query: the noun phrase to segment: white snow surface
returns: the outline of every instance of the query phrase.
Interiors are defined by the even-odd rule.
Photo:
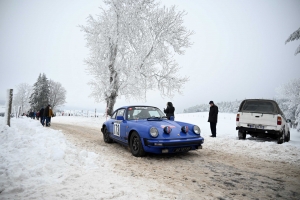
[[[5,126],[4,127],[3,118],[0,118],[0,189],[4,194],[23,191],[30,189],[31,190],[44,185],[59,183],[64,179],[64,175],[68,173],[68,166],[76,166],[85,169],[89,169],[97,167],[93,163],[93,161],[98,155],[92,152],[78,151],[73,145],[68,143],[62,133],[51,129],[45,128],[36,120],[32,120],[28,118],[11,119],[11,127]]]
[[[66,179],[74,178],[81,181],[86,184],[93,178],[93,173],[98,173],[101,180],[97,182],[96,188],[91,190],[99,193],[93,196],[99,199],[111,198],[110,194],[102,191],[113,189],[114,194],[122,194],[122,199],[152,199],[160,195],[153,192],[145,192],[154,187],[163,187],[160,183],[149,182],[144,178],[136,178],[132,181],[133,177],[122,177],[115,175],[112,169],[113,160],[119,159],[118,155],[108,158],[105,154],[105,149],[100,152],[88,152],[80,149],[66,140],[65,136],[59,131],[43,127],[37,120],[33,120],[25,117],[16,119],[17,118],[11,118],[11,127],[4,125],[4,117],[0,117],[0,199],[13,198],[16,193],[20,194],[26,190],[27,197],[25,196],[21,199],[55,199],[55,190],[53,189],[53,196],[47,196],[46,189],[53,185],[63,184]],[[255,139],[248,136],[246,140],[238,140],[235,128],[235,114],[219,113],[217,128],[217,138],[210,138],[210,127],[207,121],[208,115],[207,111],[202,113],[178,114],[175,117],[176,121],[182,121],[197,124],[201,129],[201,135],[206,139],[202,147],[233,154],[241,154],[260,159],[274,161],[283,161],[300,165],[300,133],[291,128],[291,142],[278,145],[275,140]],[[106,118],[91,118],[71,116],[58,116],[51,119],[53,123],[72,124],[91,127],[100,127]],[[167,191],[172,189],[165,187]],[[101,191],[97,189],[101,187]],[[135,187],[130,187],[134,184]]]

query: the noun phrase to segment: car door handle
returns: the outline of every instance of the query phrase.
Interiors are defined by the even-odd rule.
[[[110,123],[113,124],[114,124],[114,122]]]

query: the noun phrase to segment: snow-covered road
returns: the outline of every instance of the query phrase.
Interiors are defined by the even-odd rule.
[[[57,117],[52,119],[52,129],[43,127],[36,121],[28,119],[13,119],[11,128],[3,125],[0,117],[0,199],[140,199],[247,199],[299,199],[300,178],[299,149],[297,132],[292,132],[292,142],[279,145],[274,141],[262,141],[249,138],[245,141],[237,141],[234,126],[234,115],[220,113],[218,127],[218,138],[209,138],[209,127],[206,121],[207,113],[176,115],[176,119],[198,124],[201,128],[205,140],[204,149],[183,154],[169,155],[150,155],[143,158],[133,157],[128,149],[116,143],[110,145],[103,142],[100,127],[103,118]]]

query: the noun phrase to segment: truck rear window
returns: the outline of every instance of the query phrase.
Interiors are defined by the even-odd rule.
[[[275,113],[276,111],[276,109],[273,103],[272,102],[262,101],[246,101],[243,106],[242,111],[243,112],[251,112],[268,113]]]

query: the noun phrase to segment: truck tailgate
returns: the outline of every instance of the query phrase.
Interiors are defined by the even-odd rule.
[[[271,114],[253,113],[249,113],[241,112],[239,122],[243,124],[245,123],[248,124],[257,124],[267,126],[276,126],[277,124],[277,115],[275,114]]]

